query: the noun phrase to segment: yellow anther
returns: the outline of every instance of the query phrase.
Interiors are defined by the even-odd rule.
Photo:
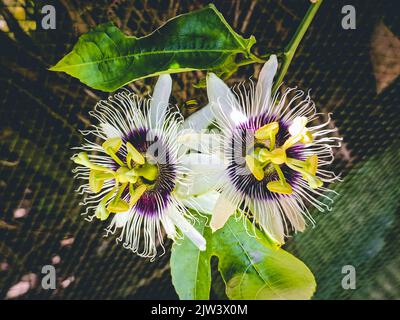
[[[129,205],[125,200],[121,199],[121,195],[128,185],[128,183],[123,183],[119,188],[117,193],[112,201],[108,204],[107,209],[109,212],[116,213],[124,212],[128,210],[129,210]]]
[[[277,148],[271,151],[268,150],[264,148],[259,151],[258,156],[259,160],[262,162],[270,161],[274,164],[281,164],[285,163],[287,159],[286,152],[283,148]]]
[[[112,197],[117,189],[117,187],[114,187],[112,190],[105,195],[97,207],[95,213],[96,217],[102,221],[107,219],[110,213],[107,209],[106,206],[107,201]]]
[[[137,202],[141,197],[147,189],[146,185],[143,184],[139,186],[135,189],[133,189],[133,185],[131,184],[129,185],[130,201],[129,203],[130,207],[131,207],[137,203]]]
[[[136,163],[140,165],[142,165],[145,163],[145,159],[141,153],[129,142],[126,143],[127,152],[127,156],[126,160],[129,166],[132,160]]]
[[[292,194],[293,192],[292,187],[287,182],[277,181],[270,181],[267,185],[268,190],[275,193],[288,194]]]
[[[246,163],[247,166],[256,179],[260,181],[264,179],[264,171],[260,162],[252,156],[250,155],[246,155],[245,159]]]
[[[284,194],[292,194],[293,191],[291,186],[287,183],[284,175],[279,165],[275,164],[273,165],[278,175],[279,179],[280,180],[274,181],[270,181],[267,185],[268,190],[272,192]]]
[[[312,189],[316,189],[322,186],[323,184],[322,180],[313,174],[312,174],[306,169],[302,167],[300,167],[291,163],[287,163],[287,164],[291,169],[296,171],[302,174],[302,177],[307,181],[309,185]],[[312,160],[315,161],[315,160],[316,159]]]
[[[101,190],[104,182],[104,179],[99,179],[98,176],[101,172],[92,169],[90,170],[89,181],[89,185],[90,189],[92,192],[97,193]]]
[[[97,206],[95,213],[96,217],[102,221],[106,220],[110,214],[110,212],[106,209],[105,204],[101,203]]]
[[[134,168],[139,177],[140,176],[146,179],[147,180],[152,181],[156,180],[156,179],[158,175],[158,169],[157,165],[154,165],[149,163],[145,163],[144,165],[138,168]]]
[[[130,169],[126,167],[120,167],[116,172],[116,178],[118,182],[123,183],[136,183],[138,178],[138,176],[135,170],[134,169]]]
[[[105,141],[102,145],[102,147],[108,155],[110,155],[116,163],[117,162],[120,166],[124,166],[124,164],[119,158],[116,154],[120,148],[122,144],[122,139],[118,137],[114,137],[116,138],[110,138]]]
[[[263,140],[268,139],[270,140],[270,145],[269,147],[271,151],[275,146],[276,136],[279,130],[279,123],[277,122],[273,122],[263,126],[256,130],[255,134],[255,138],[259,140]]]
[[[316,155],[312,155],[308,157],[305,162],[304,169],[310,173],[310,174],[315,176],[317,171],[318,165],[318,156]]]
[[[275,135],[278,133],[279,129],[279,123],[277,122],[272,122],[270,123],[265,125],[261,127],[255,131],[255,138],[261,140],[269,139],[271,134]]]
[[[110,213],[118,213],[125,212],[129,210],[129,205],[125,200],[119,199],[117,199],[112,201],[108,204],[107,209]]]
[[[317,189],[323,186],[323,183],[321,179],[316,176],[311,175],[309,174],[310,175],[305,175],[305,177],[309,185],[312,189]]]
[[[91,165],[92,165],[86,152],[80,152],[80,153],[74,156],[71,160],[75,162],[77,164],[82,165],[87,167],[91,167]]]
[[[91,169],[98,171],[109,173],[113,173],[113,170],[103,167],[99,165],[96,165],[90,162],[89,158],[86,152],[80,152],[78,155],[74,156],[71,160],[75,162],[77,164],[82,165]]]
[[[122,139],[118,137],[113,137],[115,138],[110,138],[103,142],[102,147],[106,152],[109,150],[110,150],[114,153],[118,152],[122,144]]]

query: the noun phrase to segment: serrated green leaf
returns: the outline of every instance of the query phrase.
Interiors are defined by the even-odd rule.
[[[210,264],[211,254],[209,250],[204,251],[200,251],[189,239],[185,238],[183,240],[173,244],[170,263],[171,267],[172,282],[180,299],[185,300],[192,300],[209,299],[211,283],[211,269]],[[206,238],[209,238],[211,232],[209,228],[206,227],[206,218],[199,216],[195,226],[198,231]]]
[[[225,64],[231,65],[237,54],[242,54],[247,58],[251,57],[250,49],[255,42],[254,36],[246,39],[237,34],[228,24],[222,15],[212,4],[203,9],[175,17],[147,36],[139,38],[126,36],[115,26],[111,23],[100,25],[88,33],[81,36],[71,52],[49,70],[65,72],[93,88],[105,91],[113,91],[132,81],[165,73],[174,73],[195,70],[221,70]]]

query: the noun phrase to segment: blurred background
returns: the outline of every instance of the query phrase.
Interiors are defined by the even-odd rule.
[[[88,128],[93,120],[88,113],[99,99],[106,98],[108,94],[87,87],[74,78],[46,70],[72,49],[79,36],[100,23],[112,21],[128,35],[144,36],[170,18],[206,5],[208,1],[148,0],[51,1],[3,0],[0,7],[0,299],[178,299],[170,280],[169,253],[152,262],[138,257],[116,244],[114,237],[103,238],[106,222],[86,222],[81,215],[80,196],[73,191],[77,186],[72,173],[71,148],[83,142],[78,130]],[[400,16],[395,1],[363,1],[348,0],[324,2],[301,44],[285,78],[285,85],[309,89],[319,111],[333,113],[333,120],[344,140],[342,147],[337,150],[332,169],[344,179],[333,187],[339,194],[330,213],[313,212],[317,225],[290,239],[285,248],[305,262],[316,276],[318,287],[314,299],[400,299],[400,177],[399,172],[400,84]],[[256,52],[260,54],[278,51],[289,42],[309,5],[308,0],[217,0],[213,2],[237,32],[247,37],[254,34],[257,40]],[[206,103],[206,91],[191,86],[205,76],[201,71],[174,75],[173,100],[186,116]],[[41,29],[41,7],[51,3],[56,9],[56,30]],[[58,287],[54,290],[44,290],[41,286],[43,265],[53,265],[56,269]],[[342,29],[342,6],[351,4],[356,10],[356,30]],[[351,264],[356,270],[356,290],[342,289],[342,267]],[[258,73],[261,65],[250,65],[239,70],[228,82],[232,84]],[[150,78],[127,86],[139,94],[148,94],[156,79]],[[225,299],[224,286],[215,267],[212,299]],[[191,99],[197,99],[198,106],[184,104]]]

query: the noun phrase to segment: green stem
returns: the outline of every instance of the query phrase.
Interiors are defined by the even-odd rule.
[[[237,65],[238,67],[256,63],[265,63],[273,53],[279,57],[283,56],[284,54],[283,50],[280,51],[276,52],[272,51],[266,54],[260,55],[258,56],[254,54],[251,54],[249,59],[244,59],[238,62]]]
[[[284,51],[283,58],[283,64],[282,64],[272,90],[273,94],[281,83],[287,71],[295,53],[299,44],[310,25],[320,6],[323,1],[324,0],[320,0],[315,3],[311,4],[309,8],[294,35],[290,42],[286,47]]]

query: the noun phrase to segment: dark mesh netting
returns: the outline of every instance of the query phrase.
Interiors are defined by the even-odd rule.
[[[171,280],[169,264],[170,241],[166,243],[167,253],[153,262],[138,257],[115,243],[115,237],[103,238],[106,222],[86,222],[81,215],[80,196],[74,191],[79,185],[73,178],[72,148],[84,141],[78,130],[88,128],[93,120],[88,114],[98,100],[107,97],[106,93],[89,88],[66,74],[46,70],[72,49],[79,35],[100,23],[112,21],[127,34],[143,36],[173,16],[202,7],[210,1],[145,0],[139,1],[110,0],[92,1],[3,1],[1,5],[0,60],[1,65],[0,158],[0,298],[10,297],[10,287],[23,283],[27,291],[17,298],[27,299],[177,299]],[[400,196],[399,159],[400,98],[399,89],[400,58],[399,19],[396,1],[325,1],[302,42],[285,78],[285,85],[309,89],[320,112],[333,112],[333,120],[345,142],[335,155],[334,172],[342,174],[343,181],[333,188],[340,193],[330,213],[313,212],[317,225],[288,240],[286,248],[305,262],[315,274],[318,285],[315,299],[400,299],[400,216],[398,200]],[[214,1],[234,30],[247,37],[254,33],[258,53],[276,52],[289,42],[308,7],[309,1],[252,0]],[[205,76],[202,71],[174,75],[172,102],[178,104],[186,117],[197,107],[184,105],[188,99],[196,99],[200,108],[206,101],[205,90],[191,86]],[[40,26],[41,6],[52,3],[56,9],[57,30],[43,30]],[[56,266],[57,290],[44,290],[40,284],[42,266],[50,264]],[[344,290],[341,285],[342,269],[346,265],[353,265],[357,272],[357,290]],[[356,10],[356,30],[342,29],[342,6],[352,4]],[[227,83],[232,84],[248,78],[259,71],[260,64],[240,68]],[[155,77],[129,84],[130,89],[143,94],[150,93]],[[211,298],[225,298],[222,281],[215,269]],[[26,5],[23,23],[15,18],[12,7]]]

